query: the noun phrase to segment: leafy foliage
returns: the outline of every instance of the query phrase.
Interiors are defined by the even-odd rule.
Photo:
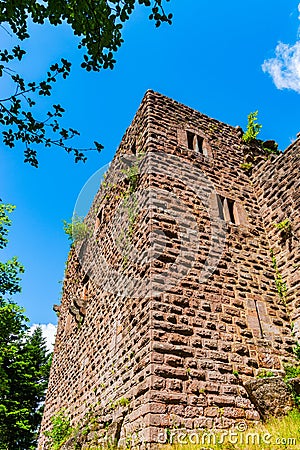
[[[37,328],[32,335],[28,334],[28,320],[22,308],[5,297],[21,290],[19,274],[24,271],[23,267],[15,257],[6,263],[0,263],[0,448],[4,450],[24,450],[36,448],[37,435],[42,413],[42,402],[44,401],[50,366],[50,358],[47,352],[41,329]],[[3,249],[8,243],[7,237],[8,229],[12,222],[7,214],[13,212],[14,206],[0,203],[0,244]]]
[[[297,360],[300,360],[300,344],[298,343],[297,342],[293,350],[293,351],[295,355]]]
[[[264,370],[260,372],[257,376],[258,380],[260,378],[265,378],[274,377],[274,373],[271,371]]]
[[[294,365],[284,365],[285,374],[285,378],[284,379],[291,392],[292,395],[295,403],[298,407],[299,409],[300,405],[300,397],[299,393],[295,389],[293,385],[293,383],[291,383],[291,379],[300,377],[300,365],[292,366]]]
[[[270,253],[272,261],[272,264],[275,271],[275,282],[277,290],[279,297],[283,300],[284,304],[286,302],[287,286],[285,282],[284,282],[281,274],[278,268],[276,257],[275,257],[273,249],[270,249]]]
[[[10,204],[3,204],[1,200],[0,201],[0,249],[2,249],[7,245],[8,241],[6,237],[8,233],[8,227],[11,226],[11,221],[8,215],[10,213],[15,209],[15,206]]]
[[[45,431],[45,436],[49,438],[49,442],[51,450],[59,450],[61,446],[73,432],[73,429],[70,424],[70,420],[65,410],[63,408],[55,415],[51,417],[52,427],[50,431]]]
[[[66,21],[71,27],[74,35],[81,37],[78,47],[86,49],[81,67],[89,71],[97,71],[108,68],[113,69],[115,63],[114,54],[123,43],[122,32],[123,25],[129,18],[137,4],[142,4],[151,8],[150,20],[154,20],[156,27],[160,26],[162,22],[171,24],[172,14],[166,14],[163,5],[164,0],[106,0],[88,1],[50,0],[42,2],[38,0],[8,0],[0,2],[0,24],[5,31],[3,24],[7,24],[20,41],[29,38],[28,25],[29,20],[41,25],[47,21],[56,26]],[[13,62],[21,62],[26,52],[19,45],[15,45],[11,50],[5,49],[0,52],[0,78],[9,78],[13,83],[15,92],[0,100],[0,124],[5,128],[2,133],[3,143],[10,148],[14,147],[17,140],[25,144],[24,161],[37,168],[38,164],[36,145],[42,144],[47,147],[57,146],[75,155],[75,162],[86,160],[86,151],[91,150],[101,151],[103,147],[99,142],[94,142],[95,147],[87,149],[78,149],[68,145],[68,141],[80,133],[72,128],[66,129],[60,126],[59,121],[65,110],[60,104],[54,105],[42,119],[32,113],[36,104],[36,97],[42,96],[47,97],[51,95],[53,85],[59,77],[66,79],[70,73],[71,63],[64,58],[58,63],[51,65],[44,80],[39,82],[27,82],[10,67]]]
[[[242,138],[244,142],[249,143],[253,142],[257,137],[262,127],[262,125],[258,123],[257,124],[257,119],[258,111],[254,111],[256,112],[251,112],[248,116],[247,131],[243,134]]]
[[[72,1],[66,0],[50,0],[43,2],[31,0],[8,0],[0,2],[0,23],[6,22],[19,39],[23,40],[29,37],[28,28],[28,17],[35,23],[43,24],[47,18],[54,27],[65,21],[70,25],[75,35],[81,37],[78,47],[87,49],[81,66],[89,71],[91,70],[98,71],[102,68],[113,68],[115,62],[113,55],[123,42],[121,31],[125,22],[129,19],[137,3],[152,8],[152,12],[149,16],[150,20],[154,20],[157,28],[164,22],[171,23],[172,14],[166,14],[163,7],[163,0],[110,0],[84,1],[76,0]],[[20,55],[20,50],[17,50],[17,55]]]
[[[31,336],[28,335],[26,323],[28,319],[24,316],[22,308],[15,304],[2,301],[0,308],[0,413],[0,448],[22,450],[36,448],[37,437],[43,409],[42,404],[45,398],[45,393],[48,381],[50,363],[41,329],[37,328]]]
[[[285,372],[285,381],[287,381],[292,378],[295,378],[300,377],[300,365],[296,366],[290,365],[286,365],[284,366]]]
[[[24,273],[24,268],[22,264],[18,261],[17,257],[13,257],[13,258],[4,263],[0,261],[0,299],[7,294],[11,295],[21,291],[19,274]],[[7,235],[8,235],[9,228],[11,225],[11,221],[8,215],[10,213],[15,209],[15,206],[10,204],[4,204],[0,199],[0,249],[5,248],[8,243]]]
[[[282,221],[278,223],[274,224],[274,225],[280,232],[283,239],[284,240],[288,239],[292,234],[292,226],[290,220],[287,218]]]
[[[245,162],[241,164],[240,167],[242,170],[246,171],[246,172],[251,170],[253,166],[253,163],[249,162],[250,163]]]
[[[247,129],[245,133],[243,134],[242,139],[246,144],[250,144],[255,143],[257,147],[259,147],[265,154],[265,155],[269,156],[273,154],[278,155],[280,154],[280,150],[278,148],[278,144],[272,140],[264,141],[256,138],[260,132],[262,125],[257,122],[258,111],[249,113],[248,118]],[[248,163],[251,164],[249,161],[242,164],[241,168],[245,170],[250,170],[252,166],[248,166]]]
[[[85,223],[83,218],[78,216],[79,215],[74,215],[71,222],[67,222],[66,220],[63,221],[63,225],[64,231],[67,235],[68,239],[72,241],[72,243],[76,243],[80,241],[82,241],[90,236],[90,231],[86,223]]]
[[[21,280],[18,275],[24,272],[24,268],[22,264],[18,261],[17,257],[13,257],[13,258],[4,263],[0,262],[0,294],[7,293],[11,295],[21,291],[20,284]]]

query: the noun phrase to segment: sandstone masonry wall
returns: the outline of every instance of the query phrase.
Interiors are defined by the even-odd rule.
[[[89,410],[96,418],[104,437],[114,428],[114,437],[122,443],[129,439],[138,446],[157,443],[167,428],[227,427],[239,420],[256,421],[259,416],[242,383],[266,369],[281,374],[283,361],[291,361],[294,342],[286,306],[278,294],[274,279],[276,275],[270,255],[271,244],[278,259],[278,265],[289,286],[289,302],[293,314],[297,317],[295,266],[297,262],[299,191],[292,183],[293,176],[271,179],[278,160],[259,167],[251,180],[240,167],[243,160],[241,130],[219,122],[159,94],[148,91],[131,125],[128,129],[86,219],[91,234],[85,242],[77,244],[70,252],[66,274],[53,361],[39,445],[39,449],[47,448],[43,432],[51,427],[50,418],[63,407],[67,408],[74,424],[84,421]],[[272,222],[286,215],[286,204],[293,228],[291,256],[274,243],[275,231]],[[280,173],[299,167],[296,144],[281,157]],[[272,193],[277,190],[276,214],[272,210]]]
[[[290,320],[293,325],[293,330],[299,341],[300,335],[300,305],[299,301],[300,287],[300,255],[299,251],[300,225],[299,211],[300,207],[300,189],[299,166],[300,140],[298,139],[281,155],[265,162],[261,164],[254,176],[254,188],[258,198],[258,203],[260,207],[262,219],[268,235],[270,248],[273,250],[277,263],[278,269],[287,287],[286,298]],[[289,220],[291,227],[291,231],[286,237],[275,225],[287,219]]]

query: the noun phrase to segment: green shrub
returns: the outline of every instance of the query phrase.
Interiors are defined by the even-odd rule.
[[[242,138],[244,142],[249,143],[253,142],[257,137],[262,127],[262,125],[258,123],[257,124],[257,119],[258,111],[254,111],[256,112],[251,112],[248,116],[247,131],[243,134]]]
[[[292,228],[290,220],[287,218],[282,221],[273,225],[280,231],[283,238],[286,239],[290,237],[292,232]]]
[[[67,222],[66,220],[63,221],[63,225],[64,231],[67,235],[68,239],[72,241],[72,243],[76,243],[90,237],[91,234],[89,229],[83,218],[75,214],[71,222]]]
[[[62,409],[55,415],[51,419],[52,427],[51,431],[44,432],[47,438],[48,436],[51,450],[59,450],[62,445],[68,438],[72,434],[73,430],[70,424],[70,420],[64,409]]]
[[[254,163],[249,162],[251,163],[245,163],[247,162],[243,163],[240,166],[240,167],[242,170],[249,171],[251,168],[252,170],[253,164]]]
[[[290,365],[285,365],[284,367],[286,375],[285,377],[285,381],[287,381],[292,378],[295,378],[300,377],[300,365],[296,366]]]
[[[273,372],[272,371],[268,371],[264,370],[262,371],[258,374],[256,378],[264,378],[273,377],[275,376]]]

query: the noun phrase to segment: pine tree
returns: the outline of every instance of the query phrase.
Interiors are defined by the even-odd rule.
[[[21,290],[19,274],[25,270],[15,257],[5,263],[0,263],[0,450],[30,450],[36,448],[37,436],[41,419],[50,366],[50,356],[47,351],[41,328],[37,328],[31,335],[29,331],[28,320],[24,313],[24,309],[7,297]],[[8,227],[12,224],[7,214],[13,211],[14,206],[0,203],[0,248],[6,247],[7,242]]]

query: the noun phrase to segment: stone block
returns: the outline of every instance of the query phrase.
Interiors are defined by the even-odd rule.
[[[294,402],[288,387],[281,377],[269,377],[249,381],[244,384],[250,399],[253,403],[264,419],[271,416],[278,417],[285,415],[295,407]]]

